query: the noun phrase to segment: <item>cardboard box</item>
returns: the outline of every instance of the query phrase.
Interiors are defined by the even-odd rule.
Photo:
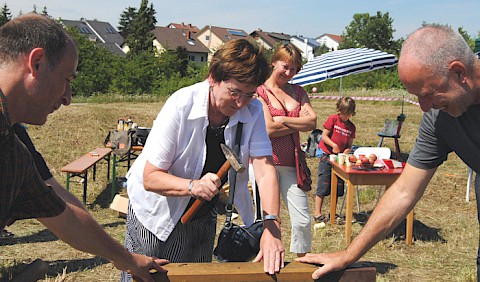
[[[384,164],[389,168],[391,169],[396,168],[401,168],[405,166],[400,162],[395,160],[389,159],[383,159]]]
[[[128,209],[128,195],[126,194],[117,194],[114,198],[111,204],[110,203],[110,208],[118,212],[119,213],[118,216],[124,218],[126,218],[127,213]]]

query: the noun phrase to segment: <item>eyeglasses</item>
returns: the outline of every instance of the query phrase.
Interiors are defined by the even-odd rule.
[[[256,92],[248,93],[245,94],[237,90],[233,90],[229,88],[227,88],[229,94],[232,98],[236,99],[240,98],[245,99],[249,99],[256,98],[257,96]]]

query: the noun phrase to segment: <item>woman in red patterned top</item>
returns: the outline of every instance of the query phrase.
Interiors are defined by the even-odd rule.
[[[341,97],[336,104],[336,114],[330,116],[324,124],[324,129],[322,133],[322,139],[319,144],[319,148],[324,152],[319,159],[317,189],[315,200],[315,213],[314,218],[316,223],[326,222],[327,218],[321,213],[324,197],[330,195],[331,189],[331,166],[327,161],[330,154],[347,153],[349,152],[355,138],[356,126],[349,120],[355,113],[356,105],[354,100],[349,97]],[[338,196],[342,196],[344,193],[344,182],[340,179],[338,179]]]
[[[298,149],[300,145],[299,131],[310,131],[316,128],[316,115],[310,104],[309,97],[302,87],[288,83],[291,79],[302,67],[301,51],[292,44],[284,44],[277,49],[272,58],[271,63],[273,68],[272,73],[265,83],[256,89],[263,106],[267,131],[272,142],[273,157],[276,168],[283,200],[289,212],[292,232],[291,237],[290,251],[300,256],[311,251],[311,243],[312,239],[310,215],[307,192],[297,187],[295,157],[295,145]]]

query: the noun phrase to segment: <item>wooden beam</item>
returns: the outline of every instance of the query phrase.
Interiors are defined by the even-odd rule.
[[[311,277],[312,273],[317,269],[316,265],[307,264],[296,262],[285,263],[285,267],[278,274],[270,276],[263,271],[263,263],[242,262],[238,263],[234,262],[226,263],[220,263],[215,262],[211,263],[171,263],[164,266],[168,271],[168,273],[156,273],[152,274],[156,282],[169,282],[192,281],[196,282],[225,281],[231,282],[240,281],[289,281],[287,282],[314,281]],[[376,269],[369,263],[363,262],[359,262],[350,266],[343,271],[333,272],[322,278],[317,280],[319,282],[348,282],[352,281],[359,282],[376,282]]]

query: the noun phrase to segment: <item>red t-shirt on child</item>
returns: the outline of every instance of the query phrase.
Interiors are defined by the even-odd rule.
[[[343,152],[348,144],[349,139],[355,138],[355,134],[356,128],[354,124],[349,120],[343,122],[340,118],[338,114],[329,116],[323,126],[326,129],[331,132],[330,133],[329,137],[333,142],[337,144],[341,152]],[[333,154],[332,147],[326,144],[321,140],[319,144],[319,148],[326,154]]]

